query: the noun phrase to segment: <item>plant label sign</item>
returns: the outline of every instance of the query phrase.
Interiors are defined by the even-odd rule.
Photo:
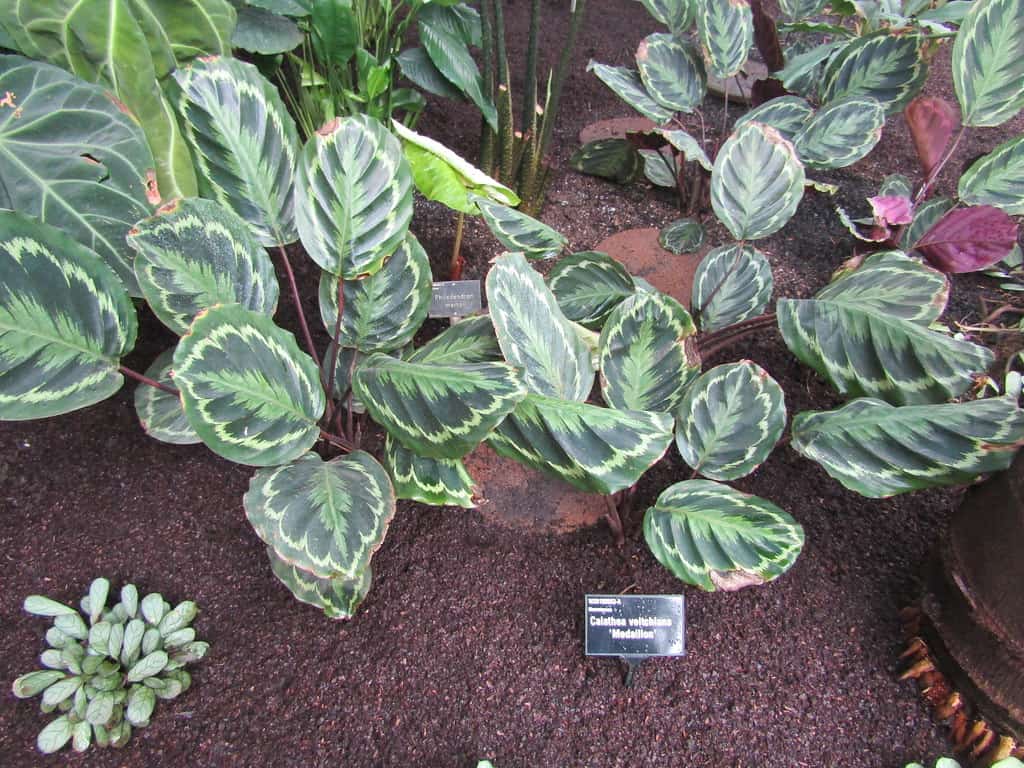
[[[428,317],[436,318],[441,317],[466,317],[482,309],[481,292],[481,282],[477,280],[465,280],[463,281],[451,281],[433,282],[432,287],[432,299]]]
[[[624,657],[632,664],[650,656],[685,656],[685,620],[684,597],[680,595],[586,595],[585,614],[585,655]]]

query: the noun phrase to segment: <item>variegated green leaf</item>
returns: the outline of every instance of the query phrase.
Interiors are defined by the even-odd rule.
[[[912,223],[904,229],[900,243],[902,249],[909,252],[927,231],[953,207],[953,201],[944,197],[934,197],[926,200],[919,205],[914,212]]]
[[[610,312],[622,301],[635,293],[636,289],[633,279],[619,262],[606,254],[586,250],[561,259],[549,273],[547,279],[548,285],[564,315],[570,320],[590,329],[600,329]]]
[[[693,469],[706,477],[718,480],[734,480],[750,474],[768,457],[782,434],[786,421],[786,411],[782,389],[766,371],[754,363],[745,361],[717,366],[703,374],[687,388],[676,411],[677,421],[676,444],[684,460]]]
[[[961,26],[954,44],[952,58],[953,83],[961,107],[962,121],[965,126],[998,126],[1016,115],[1024,105],[1024,0],[975,0]]]
[[[684,218],[672,222],[661,229],[659,233],[658,241],[662,248],[677,255],[697,251],[703,243],[705,234],[703,226],[696,219]]]
[[[0,94],[10,94],[10,103],[0,110],[0,208],[15,210],[56,227],[95,252],[116,272],[132,295],[140,295],[132,268],[133,252],[125,242],[125,234],[134,223],[152,212],[147,196],[147,180],[153,181],[154,162],[143,132],[131,116],[123,112],[106,89],[77,79],[56,67],[15,56],[0,56]]]
[[[407,449],[389,436],[385,445],[385,461],[394,485],[396,496],[401,499],[409,499],[427,504],[439,506],[445,505],[472,508],[476,506],[473,498],[474,482],[460,459],[439,459],[423,457]]]
[[[267,553],[273,573],[289,590],[298,601],[320,608],[329,618],[347,619],[353,616],[368,593],[372,582],[372,570],[369,564],[351,580],[339,577],[327,579],[320,578],[285,562],[274,553],[273,548],[267,547]]]
[[[770,265],[766,257],[759,251],[749,246],[729,245],[713,249],[701,261],[694,276],[691,305],[695,310],[702,332],[724,328],[763,313],[773,293],[773,279]]]
[[[326,383],[330,382],[332,389],[329,396],[338,400],[343,400],[350,394],[352,377],[356,367],[362,363],[367,355],[351,347],[341,347],[335,355],[334,342],[330,342],[321,362],[321,368],[324,373],[320,380]],[[330,381],[330,367],[333,363],[335,370],[333,382]]]
[[[515,368],[505,363],[491,362],[441,366],[433,363],[413,363],[397,360],[382,354],[374,354],[367,358],[354,373],[353,392],[366,407],[371,416],[405,447],[423,456],[452,459],[463,456],[476,447],[525,395],[526,391]]]
[[[697,139],[685,131],[680,129],[669,130],[660,128],[657,132],[664,137],[675,149],[682,153],[686,162],[697,162],[706,170],[710,172],[713,166]]]
[[[850,40],[843,38],[819,45],[799,41],[786,48],[784,54],[786,66],[774,75],[783,83],[786,89],[801,96],[810,98],[812,94],[817,94],[824,68],[828,60],[849,45]]]
[[[598,63],[592,60],[588,63],[587,72],[591,71],[627,104],[649,119],[658,124],[666,123],[672,116],[673,110],[665,108],[653,99],[646,89],[637,71],[622,67],[615,67]]]
[[[690,381],[700,372],[700,361],[695,341],[696,328],[687,310],[670,296],[658,293],[638,293],[619,304],[610,314],[600,336],[600,376],[602,396],[610,407],[625,410],[672,412]]]
[[[795,212],[803,194],[805,177],[803,168],[792,145],[773,128],[753,121],[742,127],[727,140],[717,155],[711,181],[711,201],[714,212],[737,240],[752,240],[765,237],[781,229]]]
[[[489,445],[499,454],[556,477],[584,491],[608,495],[632,486],[663,455],[672,438],[672,417],[665,413],[619,410],[531,394],[499,426],[488,440]]]
[[[821,464],[831,476],[848,488],[868,497],[881,498],[922,488],[970,483],[978,474],[1006,469],[1012,461],[1016,448],[1024,443],[1024,413],[1010,397],[999,397],[960,403],[895,407],[875,399],[858,399],[834,411],[800,413],[793,420],[791,446],[802,455]]]
[[[792,141],[801,160],[808,168],[829,169],[846,167],[861,159],[871,151],[881,138],[885,117],[884,109],[875,99],[868,97],[848,97],[829,103],[812,116]]]
[[[317,423],[325,408],[325,398],[315,361],[299,349],[293,335],[277,327],[270,318],[235,305],[222,305],[200,314],[176,348],[173,365],[175,383],[179,387],[187,419],[204,443],[219,455],[236,462],[258,466],[269,466],[291,461],[306,452],[316,441],[320,432]]]
[[[758,122],[773,127],[786,139],[792,142],[815,112],[806,100],[797,96],[782,96],[770,100],[751,110],[738,119],[733,126],[733,133],[737,132],[741,127],[749,122]]]
[[[819,14],[823,7],[827,4],[827,0],[780,0],[779,4],[782,11],[787,17],[793,20],[807,19],[815,16]]]
[[[298,151],[298,137],[295,127],[276,90],[253,65],[232,58],[211,57],[198,60],[189,66],[174,73],[179,89],[176,105],[181,116],[185,134],[194,154],[201,194],[233,210],[248,223],[253,233],[264,246],[292,243],[296,238],[293,184]]]
[[[486,292],[491,317],[504,358],[522,371],[523,380],[529,392],[581,402],[588,396],[593,385],[593,370],[590,363],[590,351],[574,330],[540,275],[528,265],[522,254],[506,253],[496,259],[486,278]]]
[[[690,28],[695,20],[697,0],[641,0],[647,11],[657,20],[668,27],[673,33],[682,34]]]
[[[578,172],[603,178],[619,183],[629,183],[637,178],[641,169],[641,158],[633,144],[625,138],[601,138],[589,142],[577,149],[569,159],[569,166]]]
[[[356,116],[332,121],[319,130],[307,143],[303,151],[297,186],[296,217],[301,240],[310,256],[324,269],[350,280],[373,274],[405,239],[412,215],[413,199],[412,175],[398,140],[372,117]]]
[[[512,208],[478,196],[471,196],[493,235],[508,249],[521,253],[531,259],[544,259],[559,255],[567,243],[567,239],[561,234],[538,220]]]
[[[786,343],[795,356],[827,379],[844,397],[875,396],[897,405],[943,402],[961,394],[973,384],[973,376],[988,369],[993,357],[987,349],[928,328],[945,307],[949,287],[943,275],[895,251],[871,255],[859,268],[828,285],[811,300],[782,299],[777,306],[779,328]]]
[[[138,223],[128,234],[128,242],[137,252],[134,268],[142,293],[159,319],[178,335],[186,333],[196,314],[217,304],[237,303],[251,310],[273,315],[276,309],[279,291],[273,265],[242,219],[230,209],[210,200],[190,198],[173,201],[159,209],[155,215]]]
[[[679,174],[679,165],[674,155],[668,147],[664,147],[659,150],[640,149],[639,153],[644,162],[644,174],[648,181],[657,186],[673,190],[677,188],[677,181]]]
[[[497,361],[501,360],[501,353],[491,320],[487,315],[462,319],[415,351],[406,358],[409,362],[440,365],[449,365]]]
[[[340,341],[343,347],[354,347],[363,352],[390,351],[400,348],[410,341],[426,317],[431,303],[432,278],[428,256],[414,235],[407,233],[406,238],[378,271],[363,280],[347,280],[343,282],[344,308],[340,330]],[[333,336],[337,321],[338,293],[338,276],[326,271],[321,274],[319,295],[321,316],[328,333]]]
[[[707,88],[707,82],[702,61],[691,45],[670,34],[655,33],[642,40],[635,55],[643,86],[648,94],[661,106],[674,111],[690,112],[702,102]]]
[[[1024,136],[1019,136],[1002,144],[990,153],[975,162],[960,178],[958,186],[959,197],[965,202],[974,205],[989,205],[999,208],[1008,214],[1017,216],[1024,215]]]
[[[724,79],[736,75],[746,62],[750,50],[753,44],[753,18],[748,0],[697,0],[697,27],[703,54],[709,72],[716,77]]]
[[[795,520],[772,503],[709,480],[688,480],[674,485],[662,492],[654,506],[648,509],[644,519],[644,534],[648,545],[657,560],[683,582],[711,591],[718,589],[730,591],[771,581],[787,571],[799,555],[804,542],[803,529]]]
[[[171,444],[194,444],[202,441],[188,422],[179,397],[152,386],[141,384],[135,388],[134,403],[137,415],[144,431],[153,438]],[[145,372],[147,377],[173,388],[175,384],[171,376],[174,349],[170,348],[158,356]]]
[[[245,514],[259,536],[285,562],[321,578],[355,579],[368,565],[373,554],[382,542],[395,511],[395,498],[386,470],[369,454],[363,451],[356,451],[324,462],[316,453],[310,452],[283,466],[265,468],[254,474],[244,498]]]
[[[825,70],[820,88],[821,102],[827,104],[849,97],[870,97],[879,102],[886,114],[894,114],[902,110],[920,91],[927,77],[927,65],[921,54],[922,38],[915,34],[892,34],[883,32],[856,39],[843,48],[830,62]]]
[[[125,380],[119,371],[121,358],[133,349],[138,328],[135,310],[118,277],[97,255],[53,227],[10,211],[0,211],[0,404],[0,420],[28,420],[61,414],[97,403],[118,391]]]

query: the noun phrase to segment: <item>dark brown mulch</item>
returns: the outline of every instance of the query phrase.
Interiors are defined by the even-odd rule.
[[[847,492],[817,467],[784,448],[737,486],[784,506],[805,527],[808,544],[793,570],[771,585],[730,594],[706,594],[682,587],[650,556],[634,524],[621,551],[602,527],[564,535],[528,533],[487,522],[479,512],[402,504],[374,564],[374,588],[355,620],[339,624],[294,601],[276,581],[240,506],[251,470],[222,461],[202,447],[171,447],[149,440],[137,426],[129,387],[105,404],[45,422],[0,424],[0,684],[0,766],[472,766],[483,757],[500,766],[715,766],[892,768],[948,750],[911,685],[895,681],[900,608],[915,598],[918,576],[961,492],[930,492],[888,501],[867,501]],[[20,602],[31,592],[76,601],[98,574],[162,592],[171,601],[194,598],[203,610],[195,625],[213,649],[194,674],[195,687],[177,701],[160,704],[151,726],[135,734],[126,750],[44,758],[34,751],[35,734],[46,721],[33,702],[18,702],[8,691],[14,677],[35,667],[46,622],[21,613]],[[617,663],[583,656],[582,611],[585,592],[686,593],[688,657],[647,662],[626,690]],[[627,64],[638,41],[656,25],[630,0],[592,0],[566,91],[553,159],[564,164],[584,123],[627,112],[584,67],[588,59]],[[556,170],[543,217],[583,250],[627,226],[661,226],[673,217],[670,197],[637,185],[626,188]],[[775,268],[778,295],[809,295],[849,253],[852,245],[831,212],[832,200],[810,193],[793,224],[763,245]],[[765,366],[785,387],[790,412],[833,406],[836,396],[791,358],[776,335],[767,333],[707,363],[748,357]],[[912,150],[896,117],[883,143],[864,164],[822,177],[843,182],[843,203],[854,209],[889,170],[911,169]],[[471,156],[478,128],[471,109],[446,104],[426,115],[420,127]],[[425,203],[413,223],[441,275],[454,229],[448,214]],[[663,488],[689,474],[672,454],[639,485],[637,508],[643,510]],[[478,222],[468,223],[468,276],[480,277],[497,248]],[[978,297],[995,290],[984,278],[958,280],[953,317],[977,315]],[[148,318],[132,364],[140,369],[174,340]],[[546,2],[542,47],[553,60],[561,45],[563,3]],[[508,9],[514,40],[523,41],[527,3],[517,0]],[[315,271],[303,267],[309,311],[316,318]],[[990,133],[962,151],[968,157],[997,142]],[[294,327],[293,312],[282,297],[281,321]],[[709,125],[721,119],[709,106]]]

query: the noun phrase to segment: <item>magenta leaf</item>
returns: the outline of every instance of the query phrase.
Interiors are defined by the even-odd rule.
[[[925,175],[930,174],[942,157],[954,132],[958,129],[960,122],[959,112],[955,106],[944,99],[932,97],[919,97],[911,101],[904,113],[909,126],[912,138]]]
[[[945,273],[961,273],[982,270],[1001,260],[1013,249],[1018,237],[1018,227],[1008,214],[992,206],[974,206],[966,208],[954,209],[943,216],[918,240],[913,249],[922,253],[929,263]]]
[[[908,197],[893,195],[889,196],[876,196],[867,199],[871,205],[876,224],[880,226],[910,224],[913,218],[912,203]]]

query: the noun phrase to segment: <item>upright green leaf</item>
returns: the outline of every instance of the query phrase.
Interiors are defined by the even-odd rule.
[[[276,326],[270,318],[235,305],[222,305],[197,316],[188,334],[181,339],[174,354],[174,380],[179,388],[187,420],[205,444],[224,458],[244,464],[267,466],[285,463],[305,453],[317,441],[320,431],[317,423],[325,407],[325,398],[315,362],[299,349],[293,335]]]
[[[385,445],[385,461],[394,485],[396,497],[438,506],[447,505],[474,509],[474,482],[460,459],[440,459],[423,457],[407,449],[389,436]]]
[[[820,87],[821,101],[826,104],[848,97],[869,97],[875,99],[889,115],[899,112],[919,93],[927,77],[927,65],[921,54],[922,39],[917,34],[893,34],[884,32],[856,39],[841,50],[826,67]]]
[[[128,234],[128,243],[137,251],[135,270],[141,290],[157,317],[179,336],[187,331],[197,313],[218,304],[237,303],[248,309],[270,315],[276,311],[279,289],[273,265],[242,219],[230,209],[210,200],[189,198],[174,201],[160,208],[155,215],[138,223]]]
[[[361,30],[356,11],[352,3],[345,0],[315,0],[311,5],[310,21],[311,39],[317,58],[327,66],[337,68],[344,67],[355,53],[360,43]]]
[[[28,420],[61,414],[99,402],[118,391],[125,380],[119,371],[121,358],[133,349],[137,330],[136,312],[122,284],[98,256],[49,225],[34,221],[12,211],[0,211],[0,342],[0,420]]]
[[[953,83],[961,108],[963,126],[997,126],[1012,118],[1024,107],[1024,0],[975,0],[961,26],[953,46],[952,63]]]
[[[134,401],[136,412],[143,430],[150,436],[160,441],[172,444],[192,444],[202,442],[187,420],[179,397],[152,386],[141,384],[135,388]],[[173,388],[175,383],[171,376],[174,348],[170,348],[157,357],[145,372],[147,377]]]
[[[681,34],[687,31],[692,25],[695,19],[696,13],[697,0],[641,0],[647,11],[657,20],[668,27],[673,33]]]
[[[705,332],[723,328],[759,315],[765,310],[773,291],[773,278],[770,264],[764,254],[749,246],[729,245],[713,249],[701,261],[694,276],[691,304],[697,314],[701,330]]]
[[[259,241],[266,246],[290,243],[296,239],[293,183],[298,147],[298,137],[295,127],[276,90],[253,65],[229,58],[211,57],[198,60],[188,67],[173,73],[179,88],[176,106],[181,117],[187,139],[194,153],[201,194],[233,210],[246,221]]]
[[[748,0],[697,0],[697,27],[703,53],[709,72],[716,77],[724,79],[736,75],[746,62],[754,38],[753,17]]]
[[[522,370],[524,383],[530,392],[582,402],[589,394],[593,384],[593,370],[590,364],[590,351],[574,330],[540,275],[528,265],[522,254],[505,253],[495,261],[486,278],[486,291],[491,318],[505,359]]]
[[[687,162],[697,162],[701,167],[710,172],[713,167],[703,148],[696,138],[685,131],[680,129],[658,129],[657,133],[664,137],[672,146],[682,154]]]
[[[425,50],[420,47],[412,47],[401,52],[396,58],[402,73],[405,77],[422,90],[445,98],[460,101],[465,101],[462,92],[447,79],[434,64]]]
[[[130,0],[136,17],[147,39],[149,48],[154,57],[157,77],[162,80],[177,66],[182,66],[203,55],[230,55],[232,50],[232,34],[236,24],[236,10],[229,0]],[[164,57],[164,45],[171,55],[169,60]],[[248,5],[257,6],[259,2],[252,2]]]
[[[868,97],[847,97],[830,103],[813,115],[792,141],[801,160],[808,168],[829,169],[846,167],[861,159],[871,151],[881,138],[885,119],[884,109],[875,99]]]
[[[368,593],[372,582],[372,570],[369,564],[350,581],[341,577],[329,578],[320,578],[312,574],[286,562],[276,555],[272,547],[267,547],[267,554],[274,574],[289,590],[296,599],[321,609],[330,619],[347,619],[352,617]]]
[[[1024,443],[1024,413],[1011,398],[1001,397],[958,403],[895,407],[875,399],[858,399],[834,411],[801,413],[794,418],[792,447],[802,455],[821,464],[831,476],[853,491],[872,498],[881,498],[922,488],[970,483],[978,474],[1006,469],[1010,464],[1017,448]]]
[[[588,63],[587,72],[591,71],[628,105],[657,124],[666,123],[672,116],[673,110],[662,106],[648,93],[638,72],[624,67],[615,67],[598,63],[592,60]]]
[[[647,93],[660,105],[673,111],[690,112],[702,102],[707,86],[703,64],[691,45],[669,34],[655,33],[642,40],[636,52],[636,59],[642,83]]]
[[[1019,136],[1004,143],[972,164],[970,168],[960,177],[958,188],[959,197],[965,202],[974,205],[989,205],[999,208],[1008,214],[1017,216],[1024,215],[1024,136]]]
[[[749,122],[758,122],[773,127],[786,139],[791,143],[814,113],[813,107],[804,99],[796,96],[782,96],[767,101],[743,115],[735,123],[733,127],[734,132],[738,131],[741,127]]]
[[[260,470],[253,477],[244,498],[246,516],[258,534],[282,560],[318,577],[354,580],[368,565],[373,554],[382,542],[395,511],[395,499],[389,478],[383,467],[365,451],[356,451],[325,462],[315,453],[306,453],[290,463]]]
[[[0,56],[0,93],[10,94],[11,103],[0,109],[0,208],[16,210],[59,228],[96,253],[115,271],[133,295],[140,295],[132,268],[133,251],[125,244],[125,234],[135,222],[151,213],[146,184],[153,179],[153,158],[138,124],[120,109],[109,93],[99,86],[83,82],[53,66],[15,56]]]
[[[406,359],[410,362],[446,365],[498,361],[502,359],[493,325],[489,317],[484,315],[462,319],[411,353]]]
[[[633,279],[619,262],[606,254],[592,251],[586,251],[573,254],[560,260],[548,274],[547,283],[560,308],[568,319],[590,329],[599,330],[611,312],[618,304],[637,291]]]
[[[301,239],[311,258],[324,269],[349,281],[373,274],[404,241],[412,215],[413,197],[411,172],[398,140],[372,117],[356,116],[332,121],[320,129],[305,145],[298,175],[296,220]]]
[[[691,480],[675,484],[661,493],[654,506],[648,509],[644,519],[644,536],[655,558],[680,580],[708,591],[719,589],[730,591],[771,581],[787,571],[799,555],[804,542],[803,529],[795,520],[772,503],[709,480]]]
[[[286,17],[258,7],[244,6],[238,10],[237,23],[232,35],[232,44],[242,50],[265,55],[274,55],[289,52],[301,45],[305,37],[303,33],[294,21]]]
[[[558,255],[567,244],[565,236],[536,219],[517,210],[482,197],[474,195],[470,198],[476,205],[493,235],[508,249],[521,253],[531,259],[544,259]]]

